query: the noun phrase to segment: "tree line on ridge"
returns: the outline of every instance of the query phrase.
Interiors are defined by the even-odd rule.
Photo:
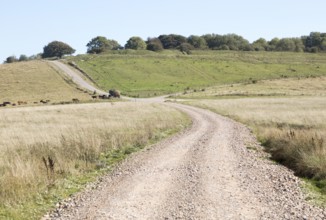
[[[88,54],[97,54],[112,50],[121,50],[126,49],[159,51],[171,49],[179,50],[185,53],[190,54],[192,50],[222,50],[245,51],[278,51],[301,52],[309,52],[314,53],[326,51],[326,33],[312,32],[309,35],[305,36],[289,38],[274,38],[268,41],[263,38],[260,38],[251,43],[240,35],[234,34],[218,35],[220,34],[206,34],[201,36],[191,35],[188,37],[176,34],[164,34],[157,37],[150,37],[145,40],[138,36],[134,36],[129,39],[124,46],[120,45],[116,40],[110,39],[103,36],[98,36],[91,39],[86,45]],[[20,61],[24,61],[32,59],[58,57],[60,58],[65,55],[71,55],[76,51],[71,46],[63,42],[58,41],[54,41],[43,47],[43,53],[29,57],[22,55],[18,58],[11,56],[7,58],[4,62],[9,63]]]

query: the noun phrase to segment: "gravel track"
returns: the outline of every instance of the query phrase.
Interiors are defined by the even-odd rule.
[[[69,67],[65,64],[59,61],[51,61],[47,62],[52,66],[59,69],[70,78],[73,82],[81,87],[93,92],[94,91],[98,92],[96,93],[99,94],[106,94],[108,93],[101,90],[100,90],[86,81],[81,77],[81,73],[77,70],[75,70]]]
[[[251,133],[246,127],[229,119],[203,109],[172,103],[165,103],[186,113],[192,118],[193,122],[192,126],[183,132],[161,142],[149,148],[133,154],[123,162],[111,173],[88,186],[85,191],[80,193],[57,205],[57,209],[48,214],[44,219],[318,219],[326,219],[326,209],[315,207],[307,203],[300,187],[301,182],[290,170],[269,160],[269,155],[264,152]]]

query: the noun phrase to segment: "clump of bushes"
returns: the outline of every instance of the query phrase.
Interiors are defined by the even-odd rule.
[[[120,91],[119,91],[115,89],[110,89],[109,92],[110,97],[119,98],[120,98]]]

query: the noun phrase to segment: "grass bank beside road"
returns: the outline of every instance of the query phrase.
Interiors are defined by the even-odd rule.
[[[101,173],[111,169],[114,164],[124,158],[129,154],[138,150],[149,144],[181,130],[189,124],[188,118],[182,113],[165,105],[133,102],[118,102],[114,103],[106,103],[50,106],[0,109],[0,219],[38,219],[51,207],[57,202],[82,188],[85,183],[92,180]]]
[[[262,97],[246,98],[220,99],[198,100],[200,99],[185,101],[185,103],[208,109],[237,120],[251,127],[258,138],[266,148],[272,155],[273,159],[286,165],[295,171],[298,175],[310,178],[318,188],[318,190],[326,196],[326,100],[326,96],[313,96],[309,97],[305,97],[261,98]]]

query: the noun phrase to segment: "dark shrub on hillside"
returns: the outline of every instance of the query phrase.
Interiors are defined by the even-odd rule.
[[[20,54],[19,61],[28,61],[28,57],[27,56],[22,54],[21,56]]]
[[[109,89],[109,93],[110,97],[119,98],[120,98],[120,92],[119,91],[115,89],[111,89],[110,91]]]
[[[158,38],[161,42],[163,46],[164,49],[177,49],[182,43],[186,43],[187,42],[187,38],[181,35],[174,34],[170,34],[168,35],[160,35]]]
[[[194,48],[191,44],[187,43],[183,43],[179,46],[179,50],[182,52],[189,54],[192,52],[190,51],[194,49]]]
[[[146,48],[147,50],[156,51],[161,51],[163,50],[163,46],[161,42],[158,38],[149,38],[146,43],[147,43],[147,48]]]
[[[11,63],[16,62],[18,61],[16,57],[17,56],[9,56],[11,57],[7,57],[5,62],[7,63]]]

